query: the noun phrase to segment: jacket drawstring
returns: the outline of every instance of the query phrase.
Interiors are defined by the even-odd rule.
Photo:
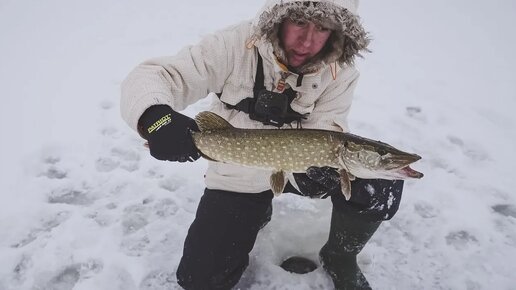
[[[332,64],[330,64],[330,69],[332,76],[333,80],[336,80],[337,76],[337,62],[334,62],[332,66]]]

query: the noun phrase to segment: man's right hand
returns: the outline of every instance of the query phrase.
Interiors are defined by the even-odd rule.
[[[195,161],[201,156],[199,151],[194,144],[191,135],[191,131],[199,131],[196,122],[192,119],[175,111],[170,107],[166,105],[155,105],[147,109],[140,118],[138,125],[138,132],[147,140],[151,155],[159,160],[177,161],[182,162],[191,161]]]
[[[301,194],[305,196],[326,198],[327,197],[334,194],[342,194],[341,189],[340,182],[340,178],[339,174],[335,168],[329,167],[314,167],[316,166],[307,168],[306,173],[293,173],[294,178],[297,185]]]

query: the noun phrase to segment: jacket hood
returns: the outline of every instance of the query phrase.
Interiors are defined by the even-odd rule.
[[[367,47],[370,41],[368,34],[364,29],[357,14],[358,4],[358,0],[330,0],[308,1],[284,0],[268,0],[253,22],[254,30],[254,38],[264,40],[270,42],[273,47],[274,53],[278,60],[287,65],[285,52],[282,47],[278,32],[281,24],[287,17],[293,20],[305,20],[315,22],[331,29],[332,33],[325,47],[310,61],[297,70],[302,73],[307,73],[316,71],[326,64],[337,62],[341,64],[353,65],[356,56],[362,56],[360,52],[368,52]]]

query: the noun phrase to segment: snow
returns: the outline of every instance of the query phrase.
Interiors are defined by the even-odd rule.
[[[118,107],[120,82],[136,64],[150,57],[173,54],[185,45],[197,42],[205,35],[231,24],[253,17],[262,5],[261,1],[171,1],[161,0],[63,1],[1,0],[0,5],[0,79],[2,104],[0,110],[1,141],[0,289],[177,289],[175,273],[182,251],[183,242],[203,189],[204,160],[189,164],[164,163],[151,159],[138,136],[121,121]],[[473,1],[424,1],[394,0],[390,1],[361,1],[362,20],[373,36],[372,53],[358,63],[361,78],[350,118],[353,133],[384,141],[424,157],[413,167],[426,174],[422,180],[406,182],[402,203],[396,217],[383,224],[359,256],[359,263],[374,289],[514,289],[516,266],[516,181],[512,173],[516,159],[516,114],[516,56],[516,4],[513,0]],[[302,255],[316,260],[318,251],[327,237],[331,204],[328,200],[309,200],[290,195],[283,195],[274,199],[273,221],[260,232],[249,266],[237,289],[328,289],[332,283],[320,268],[310,274],[296,275],[284,271],[277,265],[289,255]],[[209,106],[208,98],[188,108],[186,114],[191,116]]]

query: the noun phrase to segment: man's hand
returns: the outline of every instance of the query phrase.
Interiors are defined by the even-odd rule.
[[[313,197],[326,197],[331,196],[334,206],[342,210],[358,212],[364,219],[373,221],[382,220],[387,220],[393,217],[399,208],[404,182],[403,180],[368,179],[355,178],[351,183],[351,191],[352,193],[350,201],[346,200],[341,190],[340,181],[340,177],[337,169],[329,167],[309,167],[306,173],[293,173],[296,182],[302,195]]]
[[[150,150],[150,154],[158,160],[179,161],[179,162],[194,161],[200,157],[200,152],[194,145],[190,131],[199,131],[198,127],[194,120],[173,110],[168,105],[156,105],[147,109],[141,117],[138,124],[139,133],[148,141],[148,146]]]
[[[302,195],[313,197],[326,197],[333,194],[341,194],[340,179],[339,174],[335,168],[329,167],[311,167],[307,169],[306,173],[294,173],[293,175],[296,182]]]

